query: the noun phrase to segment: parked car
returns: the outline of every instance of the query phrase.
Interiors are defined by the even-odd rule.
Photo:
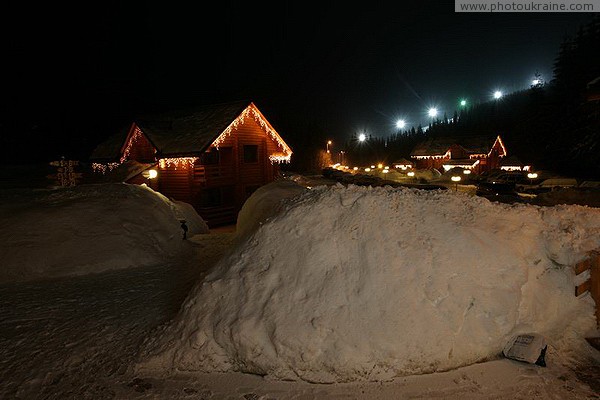
[[[522,200],[515,188],[515,184],[510,182],[501,182],[489,181],[485,180],[478,183],[476,191],[476,196],[484,197],[489,200],[507,203],[512,203],[522,201]]]
[[[578,183],[576,179],[572,178],[549,178],[533,183],[529,182],[525,182],[517,184],[516,187],[517,191],[522,192],[529,193],[533,193],[537,194],[546,192],[560,188],[570,188],[577,187]]]

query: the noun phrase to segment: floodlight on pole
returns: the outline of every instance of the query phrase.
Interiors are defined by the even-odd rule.
[[[358,139],[360,142],[364,142],[366,139],[366,135],[364,133],[360,133],[362,134],[359,134]]]
[[[503,95],[502,91],[498,90],[496,90],[493,95],[494,99],[500,99]]]
[[[464,99],[463,98],[460,102],[460,104],[463,108],[464,107],[467,105],[467,101]]]
[[[433,107],[430,107],[428,111],[428,115],[433,118],[434,117],[436,117],[438,112],[437,108]]]
[[[406,125],[406,124],[405,120],[401,119],[396,122],[396,127],[399,129],[404,129]]]

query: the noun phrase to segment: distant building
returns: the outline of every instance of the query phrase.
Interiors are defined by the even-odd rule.
[[[523,163],[520,159],[515,156],[510,156],[501,160],[500,165],[500,170],[513,171],[529,171],[532,167]]]
[[[396,169],[405,170],[411,169],[414,167],[414,163],[411,161],[407,160],[404,158],[400,158],[392,163],[392,164]]]
[[[202,107],[194,109],[140,118],[96,148],[90,157],[94,170],[103,173],[129,161],[135,161],[138,169],[124,180],[129,183],[145,183],[170,198],[191,204],[210,227],[236,222],[238,213],[246,199],[259,187],[274,180],[279,170],[279,163],[290,161],[292,150],[252,102],[233,102]]]
[[[415,160],[417,169],[425,169],[434,168],[438,170],[442,173],[456,167],[468,169],[478,174],[488,170],[500,168],[501,159],[507,155],[506,148],[500,136],[464,136],[431,138],[416,145],[410,155],[411,159]]]

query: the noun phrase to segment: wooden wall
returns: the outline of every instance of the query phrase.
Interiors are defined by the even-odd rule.
[[[210,227],[226,224],[232,224],[236,222],[237,214],[248,197],[259,187],[274,180],[278,170],[278,165],[270,162],[268,155],[282,151],[277,144],[258,124],[253,118],[246,118],[243,124],[238,126],[224,141],[219,144],[220,149],[231,148],[231,157],[216,164],[202,164],[199,159],[193,167],[180,166],[176,168],[172,166],[159,169],[159,190],[166,196],[192,204]],[[244,145],[256,145],[258,149],[258,158],[256,162],[244,162]],[[206,200],[206,193],[211,190],[222,198],[219,206],[205,204]]]

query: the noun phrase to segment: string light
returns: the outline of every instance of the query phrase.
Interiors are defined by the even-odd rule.
[[[143,135],[142,131],[136,126],[132,133],[128,138],[125,148],[122,155],[120,159],[120,163],[121,163],[125,162],[128,158],[132,147],[134,142],[138,140],[137,139]]]
[[[172,166],[177,170],[180,166],[184,168],[193,168],[194,164],[198,159],[198,157],[178,157],[176,158],[163,158],[159,159],[159,165],[161,169],[168,168]]]
[[[100,173],[104,174],[108,171],[112,171],[112,170],[120,165],[120,163],[116,162],[109,163],[105,164],[93,162],[92,165],[92,170],[96,173]]]
[[[278,154],[274,154],[269,156],[271,163],[278,162],[289,162],[291,159],[292,151],[279,135],[266,120],[257,108],[251,103],[213,142],[211,145],[218,149],[219,147],[232,132],[237,129],[239,125],[244,123],[245,118],[251,115],[260,126],[277,144],[281,148],[283,152]]]

